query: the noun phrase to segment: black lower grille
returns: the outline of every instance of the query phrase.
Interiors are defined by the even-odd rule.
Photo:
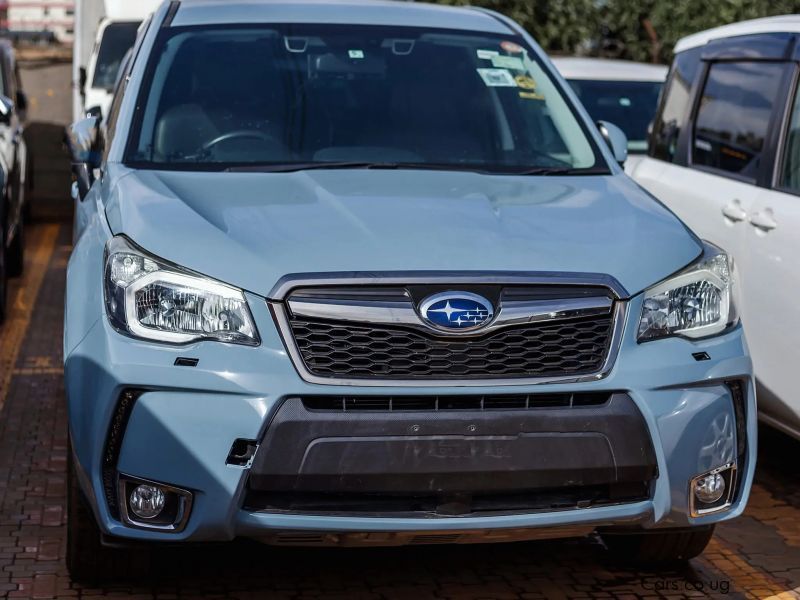
[[[315,411],[356,412],[376,411],[381,412],[450,411],[472,411],[517,410],[602,406],[608,402],[613,393],[607,392],[598,393],[514,394],[503,395],[427,396],[353,396],[349,397],[333,396],[306,396],[301,399],[306,409]]]
[[[477,338],[441,339],[415,330],[383,325],[371,325],[292,319],[290,324],[298,349],[308,371],[316,376],[331,377],[405,379],[443,379],[549,377],[591,375],[602,370],[609,352],[612,338],[613,319],[611,315],[511,327]]]
[[[310,514],[343,513],[366,516],[404,515],[453,516],[477,516],[495,513],[515,513],[560,510],[634,502],[649,499],[650,482],[629,482],[616,484],[533,490],[499,494],[419,495],[397,494],[346,494],[248,491],[244,503],[244,509],[250,511],[283,512]]]

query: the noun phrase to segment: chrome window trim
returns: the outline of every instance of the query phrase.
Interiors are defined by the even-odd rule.
[[[294,339],[290,324],[286,302],[267,300],[267,304],[272,315],[289,356],[300,377],[307,383],[330,386],[367,387],[416,387],[414,388],[517,386],[560,383],[569,384],[598,381],[607,377],[615,365],[628,317],[628,303],[619,299],[614,301],[605,298],[610,304],[613,322],[612,337],[604,364],[598,372],[589,375],[573,376],[516,378],[454,379],[400,379],[323,377],[312,374],[307,368]],[[468,284],[525,285],[563,285],[606,286],[619,298],[624,298],[627,293],[613,278],[601,275],[545,275],[493,274],[485,276],[467,275],[434,276],[429,273],[421,277],[406,277],[396,274],[383,276],[376,274],[365,277],[355,278],[352,274],[343,276],[336,275],[319,278],[286,278],[276,286],[277,295],[285,298],[295,287],[319,288],[325,286],[361,285],[366,286],[383,285],[446,284],[454,286]],[[389,304],[392,309],[388,314],[404,319],[410,319],[410,314],[398,307],[400,303],[394,302]],[[424,327],[428,333],[435,333],[430,328]],[[488,329],[482,329],[478,334],[485,334]],[[618,288],[611,287],[611,282],[615,282]],[[476,332],[465,332],[474,336]]]

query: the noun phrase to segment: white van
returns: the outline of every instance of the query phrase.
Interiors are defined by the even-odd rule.
[[[125,55],[133,45],[140,25],[144,18],[159,6],[161,0],[78,0],[76,7],[75,43],[73,57],[73,119],[79,119],[88,114],[107,115],[111,103],[118,70]]]
[[[648,132],[656,111],[661,90],[666,79],[668,70],[667,66],[623,60],[575,57],[554,57],[552,62],[571,86],[594,121],[607,121],[618,125],[628,137],[628,159],[624,165],[629,174],[646,152]]]
[[[651,134],[649,156],[635,167],[633,177],[672,209],[697,234],[733,254],[740,274],[742,320],[746,329],[759,387],[759,415],[762,420],[800,439],[800,399],[793,374],[800,356],[800,150],[800,45],[800,16],[782,16],[744,22],[705,31],[680,40],[675,49],[676,54]]]

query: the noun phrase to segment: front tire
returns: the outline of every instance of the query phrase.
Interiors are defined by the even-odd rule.
[[[67,507],[67,541],[66,564],[72,579],[79,582],[93,583],[141,577],[149,572],[150,562],[150,553],[144,548],[111,548],[103,545],[101,541],[101,532],[78,482],[70,443],[68,456]]]
[[[687,561],[698,556],[703,552],[713,536],[715,526],[711,526],[680,529],[652,530],[640,533],[618,534],[609,532],[602,534],[602,540],[610,552],[623,561],[644,564],[667,564]]]

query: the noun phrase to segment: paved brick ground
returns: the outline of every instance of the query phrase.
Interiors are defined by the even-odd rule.
[[[800,598],[800,470],[794,457],[800,456],[800,444],[765,430],[758,479],[747,516],[722,527],[706,553],[683,570],[664,573],[637,572],[613,561],[597,539],[484,546],[440,546],[377,550],[338,550],[274,549],[251,543],[163,551],[150,577],[105,589],[90,589],[71,582],[64,566],[66,430],[61,363],[62,311],[65,269],[69,251],[69,226],[65,223],[42,223],[29,229],[29,268],[24,279],[12,288],[12,315],[0,333],[0,593],[16,598],[79,598],[97,596],[133,598],[278,598],[407,599],[602,598],[765,597]]]

